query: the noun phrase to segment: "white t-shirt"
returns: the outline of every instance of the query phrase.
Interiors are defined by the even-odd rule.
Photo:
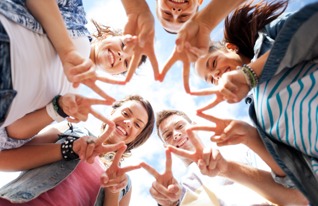
[[[17,91],[17,94],[10,107],[7,117],[1,127],[5,127],[27,114],[36,110],[44,107],[58,94],[64,94],[70,92],[74,93],[75,90],[65,76],[61,62],[54,48],[46,35],[41,35],[33,32],[9,20],[0,14],[0,19],[10,39],[11,70],[13,89]],[[87,37],[80,37],[72,40],[83,57],[89,57],[90,49],[90,44]]]

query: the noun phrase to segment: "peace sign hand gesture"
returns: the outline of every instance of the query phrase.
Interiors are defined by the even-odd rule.
[[[207,175],[212,177],[226,172],[228,165],[227,161],[225,160],[221,154],[217,149],[209,148],[203,148],[202,144],[199,141],[194,135],[192,130],[193,126],[187,129],[187,134],[195,149],[194,151],[188,151],[171,146],[168,146],[169,151],[173,152],[177,155],[184,157],[193,161],[194,162],[196,162],[202,174]]]
[[[227,119],[220,119],[210,115],[199,112],[196,114],[201,117],[214,123],[216,125],[214,126],[194,126],[193,125],[192,130],[198,130],[211,131],[215,134],[211,137],[211,141],[216,142],[218,146],[220,146],[240,144],[250,145],[250,142],[251,138],[256,139],[252,137],[258,137],[258,134],[256,128],[243,121]]]
[[[137,169],[141,167],[140,164],[131,166],[121,167],[119,166],[120,162],[120,160],[123,154],[127,147],[128,146],[124,145],[118,150],[117,151],[112,163],[105,173],[102,174],[101,179],[101,184],[104,188],[105,187],[111,191],[112,193],[116,193],[123,189],[127,184],[128,180],[126,173],[132,170]]]
[[[176,204],[179,200],[181,195],[182,189],[178,182],[177,181],[173,176],[171,168],[172,167],[172,163],[171,154],[170,152],[166,150],[166,169],[164,173],[163,174],[159,174],[155,169],[143,161],[140,165],[152,175],[154,176],[156,180],[152,185],[150,189],[150,193],[155,200],[161,205],[176,205]]]
[[[137,36],[138,41],[138,45],[135,46],[134,50],[134,54],[130,63],[126,77],[126,82],[129,82],[133,75],[138,65],[143,54],[147,56],[151,63],[154,73],[154,77],[157,81],[159,77],[159,71],[158,64],[155,53],[154,48],[154,39],[155,33],[154,22],[154,18],[145,0],[133,0],[135,1],[127,0],[121,0],[124,6],[127,14],[128,20],[125,26],[124,30],[124,34],[129,34],[133,36]]]

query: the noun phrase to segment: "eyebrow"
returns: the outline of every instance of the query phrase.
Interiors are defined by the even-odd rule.
[[[134,115],[133,111],[129,108],[127,108],[129,112],[133,115]],[[145,124],[141,119],[137,118],[137,121],[141,122],[141,123]]]

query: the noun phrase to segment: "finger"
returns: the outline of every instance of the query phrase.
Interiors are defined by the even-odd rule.
[[[117,150],[113,161],[111,166],[112,168],[112,165],[118,166],[123,154],[125,151],[127,147],[125,144],[124,146],[123,146]]]
[[[217,125],[221,123],[223,123],[221,122],[225,120],[223,120],[212,115],[211,115],[201,112],[199,112],[198,110],[197,115],[203,118],[216,124]],[[195,128],[195,126],[192,127]]]
[[[137,50],[139,50],[140,49],[136,49],[135,52],[135,54],[133,55],[129,65],[128,71],[127,69],[126,80],[124,81],[128,82],[130,81],[136,70],[140,61],[141,57],[141,52]]]
[[[103,142],[98,141],[99,139],[96,140],[96,145],[102,144],[101,145],[100,150],[99,148],[97,152],[99,153],[99,155],[105,154],[109,152],[114,152],[118,150],[124,146],[125,146],[125,143],[123,141],[115,144],[108,144],[106,145],[101,143]]]
[[[190,140],[195,148],[196,148],[197,151],[203,151],[203,147],[199,141],[194,135],[193,131],[186,129],[188,130],[186,130]]]
[[[185,158],[193,160],[193,157],[192,152],[190,152],[186,150],[180,149],[169,145],[168,147],[167,145],[167,149],[171,152],[182,157],[186,157]]]
[[[89,79],[94,77],[95,75],[95,70],[93,62],[90,60],[86,60],[81,64],[77,65],[73,67],[70,71],[71,74],[74,75],[73,82],[80,82],[86,79]]]
[[[124,173],[134,170],[139,169],[141,168],[141,164],[137,164],[139,165],[133,165],[127,166],[120,168],[120,170],[123,174]]]
[[[204,148],[202,155],[202,159],[207,166],[209,166],[212,162],[212,158],[211,160],[212,156],[212,149],[210,148]]]
[[[99,113],[93,110],[90,111],[90,112],[93,116],[102,121],[102,122],[107,124],[109,129],[109,127],[112,127],[114,128],[115,125],[114,122],[108,119]]]
[[[188,93],[190,93],[189,74],[190,76],[190,64],[188,60],[183,60],[183,82],[185,90]]]
[[[91,98],[87,98],[84,100],[88,103],[86,104],[93,105],[107,105],[110,103],[106,100]]]
[[[103,82],[112,84],[125,85],[126,82],[124,80],[120,80],[111,78],[104,76],[98,75],[96,78],[96,80],[102,81]]]
[[[185,41],[187,38],[187,31],[185,31],[181,29],[178,33],[176,39],[175,44],[176,42],[176,51],[180,53],[181,52],[183,51],[184,47]]]
[[[103,173],[100,178],[101,185],[104,187],[105,187],[105,184],[106,186],[109,180],[109,178],[107,174],[105,173]]]
[[[159,80],[160,76],[159,71],[159,67],[157,59],[155,54],[154,49],[152,46],[149,52],[147,52],[147,56],[149,59],[153,69],[154,75],[155,80]]]
[[[176,51],[176,48],[175,48],[172,54],[165,64],[161,72],[160,77],[160,81],[163,81],[166,75],[166,74],[171,68],[175,62],[179,60],[179,55]]]
[[[210,109],[214,107],[221,102],[225,100],[222,98],[218,95],[217,95],[215,99],[211,102],[205,106],[201,107],[202,108],[197,109],[197,112],[202,112]]]
[[[171,152],[170,151],[166,149],[165,151],[166,157],[166,172],[167,172],[171,173],[172,163]]]
[[[192,126],[186,130],[197,131],[209,131],[214,132],[216,128],[215,126],[203,126],[195,125],[197,126]]]
[[[144,162],[142,162],[141,164],[141,168],[142,167],[149,173],[150,173],[157,181],[160,175],[153,167],[148,164]]]
[[[103,98],[106,99],[107,104],[110,105],[115,101],[115,99],[108,95],[100,88],[94,83],[96,82],[87,81],[89,82],[83,82],[86,86],[90,87],[94,92]]]
[[[86,160],[91,159],[87,162],[92,163],[91,161],[95,146],[95,144],[90,144],[86,143],[88,144],[86,150],[85,154],[85,158]]]

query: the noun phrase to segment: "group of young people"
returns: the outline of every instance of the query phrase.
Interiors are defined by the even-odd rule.
[[[244,202],[250,204],[306,205],[318,203],[315,193],[317,188],[317,90],[315,86],[317,77],[317,56],[315,23],[317,19],[318,3],[309,4],[295,13],[284,14],[288,1],[256,2],[211,0],[206,7],[199,10],[202,1],[170,1],[158,0],[156,11],[158,19],[167,32],[177,34],[175,51],[160,72],[154,50],[154,19],[145,0],[122,0],[128,19],[122,34],[118,34],[108,27],[94,22],[97,32],[91,35],[85,27],[86,21],[82,0],[65,1],[5,0],[0,3],[1,59],[1,95],[0,170],[5,171],[25,170],[20,177],[0,189],[1,196],[0,203],[6,205],[20,203],[30,205],[129,205],[131,190],[131,181],[126,172],[143,167],[156,178],[149,191],[159,205],[210,205],[235,204],[241,200],[227,198],[222,191],[233,189],[239,191],[248,188],[246,195],[258,193],[262,197],[256,202]],[[198,115],[214,123],[214,127],[194,125],[186,114],[177,110],[164,110],[157,113],[156,123],[158,135],[168,148],[166,152],[166,171],[162,175],[145,162],[126,167],[120,167],[121,158],[129,155],[131,150],[141,145],[151,136],[155,122],[155,113],[150,103],[138,95],[132,95],[117,101],[103,91],[95,82],[100,81],[122,85],[131,79],[137,67],[145,61],[147,55],[154,72],[154,79],[163,81],[165,75],[174,62],[181,60],[184,66],[184,88],[191,95],[215,95],[214,101],[198,110]],[[210,139],[220,146],[232,144],[245,144],[261,157],[271,168],[271,173],[226,159],[215,149],[203,147],[193,130],[203,130],[214,131],[214,136]],[[203,112],[224,101],[234,103],[243,100],[251,90],[253,92],[249,112],[255,127],[241,121],[220,119]],[[171,152],[177,154],[190,169],[189,176],[178,184],[171,170]],[[195,62],[196,73],[204,80],[217,86],[203,91],[190,91],[189,80],[190,62]],[[103,122],[101,132],[97,138],[84,128],[77,127],[74,123],[87,120],[88,114],[92,114]],[[225,16],[224,41],[219,43],[212,42],[209,37],[212,30]],[[106,100],[88,98],[80,95],[74,89],[80,84],[85,84]],[[108,119],[92,109],[93,104],[112,105],[113,109]],[[123,81],[96,72],[96,68],[112,75],[127,73]],[[105,168],[101,162],[103,158],[110,158],[113,162]],[[66,118],[70,123],[55,124],[48,126],[54,121],[61,121]]]

